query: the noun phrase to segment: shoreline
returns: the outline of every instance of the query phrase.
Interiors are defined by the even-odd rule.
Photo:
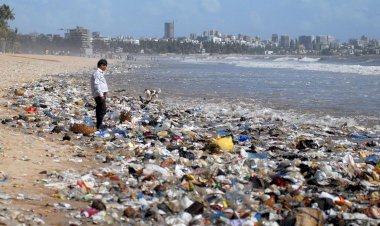
[[[237,76],[229,80],[223,79],[221,87],[226,87],[225,90],[214,88],[216,92],[207,92],[207,87],[198,82],[203,79],[195,73],[202,73],[203,65],[198,68],[196,64],[190,74],[185,70],[180,70],[176,67],[165,70],[164,67],[171,67],[172,61],[168,60],[169,64],[163,58],[161,62],[152,61],[152,70],[144,68],[142,72],[128,73],[109,77],[112,85],[113,82],[116,90],[126,89],[126,93],[132,93],[129,89],[133,89],[135,95],[143,95],[143,89],[162,89],[161,98],[170,98],[173,100],[180,100],[194,102],[209,102],[222,105],[228,105],[232,102],[249,108],[253,111],[265,110],[274,112],[273,114],[281,115],[288,120],[293,120],[299,118],[303,118],[307,121],[312,118],[316,119],[317,124],[320,118],[340,121],[338,122],[346,121],[350,123],[356,121],[358,125],[364,126],[379,125],[379,116],[377,108],[371,108],[369,104],[357,106],[343,101],[334,104],[335,99],[331,96],[318,102],[309,95],[303,100],[300,93],[293,101],[289,94],[288,102],[285,98],[287,95],[286,91],[279,93],[273,88],[273,96],[267,91],[260,93],[260,87],[251,86],[252,92],[243,87],[243,91],[236,91],[240,88],[230,89],[226,86],[236,87],[245,85],[237,83],[237,81],[245,78]],[[300,87],[301,92],[313,93],[312,90],[318,85],[311,84],[311,89],[306,87]],[[219,86],[218,81],[207,83],[207,80],[213,80],[215,75],[205,77],[206,84],[210,85]],[[178,73],[179,77],[164,73],[171,70],[174,73]],[[285,86],[284,89],[295,90],[295,86]],[[184,67],[192,67],[192,61],[188,64],[184,63]],[[296,81],[300,83],[307,82],[307,78],[303,81]],[[189,82],[194,80],[195,87]],[[252,78],[252,85],[256,77]],[[282,82],[280,79],[273,82]],[[371,105],[376,106],[377,101]],[[206,74],[209,69],[204,69]],[[206,66],[211,68],[212,64]],[[272,80],[267,80],[268,84]],[[176,63],[175,59],[172,64]],[[191,77],[193,72],[194,78]],[[175,86],[177,81],[178,87]],[[260,82],[265,86],[264,82]]]
[[[247,224],[257,223],[259,214],[264,221],[273,222],[267,215],[276,212],[278,221],[289,212],[286,208],[296,210],[302,206],[311,208],[311,202],[317,203],[321,193],[326,191],[334,199],[340,195],[353,204],[354,208],[335,203],[329,208],[349,214],[357,213],[364,214],[367,222],[380,222],[365,214],[365,209],[373,206],[370,196],[380,185],[376,172],[369,177],[367,173],[375,169],[371,162],[367,163],[367,157],[377,154],[379,136],[368,128],[346,126],[338,127],[309,124],[295,124],[265,113],[255,114],[237,105],[230,105],[219,108],[213,105],[186,102],[180,103],[168,100],[158,100],[145,105],[136,97],[112,95],[109,105],[111,111],[107,119],[109,131],[88,136],[84,136],[70,132],[70,122],[82,122],[87,117],[94,117],[90,104],[91,98],[85,81],[77,79],[82,73],[72,73],[56,77],[52,80],[31,83],[24,86],[27,95],[18,97],[9,90],[4,96],[10,103],[7,108],[12,114],[1,128],[1,137],[8,130],[18,134],[8,146],[20,143],[14,153],[5,149],[9,165],[14,161],[15,167],[35,167],[21,173],[20,178],[8,174],[9,184],[0,184],[5,192],[11,194],[9,199],[0,199],[8,207],[20,202],[25,206],[36,206],[34,216],[48,224],[56,223],[57,219],[64,224],[71,222],[75,224],[159,223],[186,224],[232,223],[237,219],[230,216],[231,212]],[[217,135],[232,137],[234,148],[232,152],[223,150],[215,142],[207,143]],[[26,114],[24,108],[35,104],[36,96],[39,101],[38,113]],[[82,215],[81,211],[88,210],[91,205],[96,213],[91,219]],[[124,110],[131,113],[131,118],[121,123],[119,114]],[[34,199],[28,196],[27,188],[36,190],[42,199]],[[357,195],[366,196],[368,203],[357,203]],[[347,217],[327,215],[330,222],[336,218],[350,221]],[[345,193],[351,186],[364,186],[365,188]],[[57,126],[63,127],[61,132],[50,134]],[[61,141],[65,133],[71,137],[71,141]],[[26,200],[17,199],[19,193],[25,193]],[[104,204],[107,209],[94,204],[94,200]],[[43,141],[34,135],[45,136]],[[30,177],[26,184],[21,180]],[[69,91],[64,87],[76,87]],[[318,211],[327,211],[319,206]],[[18,219],[10,219],[13,224]],[[242,191],[249,191],[248,196]]]

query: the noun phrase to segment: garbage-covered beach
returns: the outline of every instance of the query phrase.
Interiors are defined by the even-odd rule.
[[[323,118],[307,121],[296,120],[298,116],[292,118],[282,117],[281,113],[255,108],[254,103],[208,101],[203,99],[165,98],[163,94],[150,100],[144,94],[144,90],[112,90],[108,103],[108,112],[105,120],[107,128],[97,132],[94,126],[94,102],[90,94],[88,79],[88,73],[64,73],[46,77],[30,83],[9,87],[4,94],[4,107],[13,112],[1,119],[3,129],[17,130],[57,143],[60,148],[58,157],[57,149],[46,150],[52,162],[69,161],[72,167],[58,170],[50,169],[38,173],[35,186],[41,189],[42,194],[38,199],[42,207],[47,194],[54,202],[45,206],[50,212],[43,213],[13,207],[11,203],[32,200],[27,190],[18,194],[0,191],[0,223],[7,225],[47,225],[46,215],[59,213],[65,225],[297,225],[378,225],[380,221],[380,148],[379,139],[380,129],[377,124],[369,127],[343,120],[328,122]],[[124,73],[128,76],[148,65],[120,61],[112,65],[108,73]],[[6,167],[1,166],[0,183],[12,183],[12,175],[7,174]],[[27,161],[28,156],[19,156],[18,160]]]

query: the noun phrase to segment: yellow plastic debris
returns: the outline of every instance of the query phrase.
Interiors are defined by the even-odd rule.
[[[223,199],[222,202],[223,208],[227,208],[228,206],[227,200],[225,199]]]
[[[218,134],[216,138],[211,138],[210,140],[218,146],[221,150],[225,150],[232,151],[234,150],[234,145],[231,136],[221,138]]]
[[[168,131],[161,131],[156,134],[161,138],[169,136],[168,135]]]
[[[65,200],[65,196],[61,194],[57,193],[58,194],[53,194],[52,197],[63,200]]]
[[[189,180],[195,180],[195,176],[193,175],[185,175],[185,178]]]

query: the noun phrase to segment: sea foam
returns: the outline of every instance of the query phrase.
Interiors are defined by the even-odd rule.
[[[257,68],[290,69],[295,70],[328,72],[348,74],[373,75],[380,75],[380,66],[371,66],[357,65],[345,64],[327,63],[321,62],[320,58],[303,57],[303,58],[290,57],[266,58],[260,58],[241,56],[236,56],[220,57],[211,56],[207,57],[200,58],[196,57],[188,57],[180,59],[184,62],[200,64],[229,64],[234,65],[238,67]]]

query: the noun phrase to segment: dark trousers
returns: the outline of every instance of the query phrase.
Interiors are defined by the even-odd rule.
[[[101,99],[98,95],[98,97],[95,97],[96,107],[96,126],[98,130],[101,126],[103,121],[103,119],[106,113],[106,97],[106,93],[104,93],[104,101],[101,101]]]

